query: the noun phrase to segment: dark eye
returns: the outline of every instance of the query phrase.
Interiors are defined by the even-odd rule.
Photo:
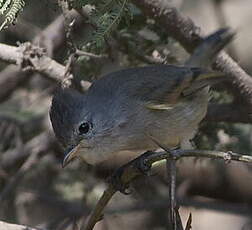
[[[83,122],[79,127],[79,134],[85,134],[89,132],[90,128],[90,124],[87,122]]]

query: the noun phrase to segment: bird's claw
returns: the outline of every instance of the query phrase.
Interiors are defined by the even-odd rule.
[[[132,192],[129,189],[129,184],[123,182],[122,177],[122,176],[124,172],[124,166],[123,166],[119,168],[111,175],[111,176],[108,180],[108,182],[112,185],[115,190],[120,192],[124,194],[124,195],[128,195]]]
[[[135,175],[134,171],[137,171],[137,175],[141,174],[146,175],[147,175],[151,168],[151,165],[148,164],[146,160],[149,155],[153,153],[153,152],[148,151],[143,154],[135,159],[129,162],[115,171],[109,179],[108,182],[113,186],[116,191],[120,191],[122,193],[126,195],[128,195],[132,192],[129,189],[129,182],[124,182],[124,181],[122,177],[128,178],[127,177],[131,178],[131,172],[134,176]],[[128,169],[132,168],[131,169],[131,170]],[[126,174],[128,173],[129,175]]]
[[[148,156],[154,152],[148,151],[138,157],[131,162],[135,165],[135,166],[143,175],[147,175],[148,177],[151,167],[151,165],[147,164],[146,157],[147,159],[147,155]]]

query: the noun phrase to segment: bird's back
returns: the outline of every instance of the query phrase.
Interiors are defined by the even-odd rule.
[[[188,67],[183,67],[171,65],[155,65],[157,66],[140,67],[123,70],[106,75],[102,78],[93,84],[88,93],[87,98],[89,102],[88,108],[93,108],[93,113],[99,113],[103,118],[105,113],[107,118],[111,122],[110,127],[115,126],[118,117],[126,123],[121,131],[127,142],[124,146],[128,146],[134,149],[147,149],[154,148],[157,146],[146,136],[151,135],[156,139],[168,145],[168,147],[173,147],[186,139],[190,139],[194,134],[198,124],[205,116],[208,99],[208,88],[200,90],[185,98],[183,96],[174,103],[170,96],[174,91],[174,89],[187,79],[192,79],[193,73],[192,69]],[[147,104],[157,101],[171,103],[170,108],[166,109],[149,109]],[[98,111],[96,105],[98,101],[100,106]]]

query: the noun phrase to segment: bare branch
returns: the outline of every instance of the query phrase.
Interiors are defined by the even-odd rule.
[[[0,59],[12,64],[15,64],[20,65],[20,62],[22,58],[22,54],[19,52],[19,48],[17,47],[7,45],[3,44],[1,44],[0,47],[1,50],[0,55]]]
[[[1,221],[0,222],[0,229],[3,230],[41,230],[43,229],[34,228],[22,225],[12,224]]]
[[[110,185],[103,193],[103,194],[99,200],[97,204],[93,210],[89,219],[88,220],[87,224],[82,226],[81,229],[82,230],[92,230],[97,222],[101,220],[103,216],[103,214],[102,214],[104,209],[115,193],[116,191],[112,185]]]
[[[34,46],[30,43],[23,43],[20,47],[16,47],[2,44],[0,44],[0,59],[14,64],[17,64],[22,67],[23,70],[30,70],[41,73],[45,75],[49,78],[55,81],[60,81],[63,79],[65,72],[65,67],[44,54],[42,50],[38,47]]]
[[[34,38],[32,43],[36,45],[41,47],[45,47],[47,56],[51,57],[54,51],[59,49],[63,45],[65,41],[64,30],[64,16],[59,16]],[[5,68],[0,74],[1,75],[0,80],[0,88],[2,89],[0,93],[0,101],[2,101],[12,93],[14,89],[23,84],[29,79],[31,74],[25,72],[21,72],[17,66],[10,65]],[[82,25],[84,21],[80,15],[76,12],[72,11],[70,14],[73,19],[77,19],[75,25],[78,26]]]
[[[108,55],[104,54],[99,55],[88,52],[87,52],[77,49],[76,51],[76,55],[80,56],[84,56],[94,59],[104,59],[108,58]]]

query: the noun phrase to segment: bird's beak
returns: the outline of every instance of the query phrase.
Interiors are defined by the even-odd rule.
[[[66,150],[64,154],[64,158],[62,164],[62,166],[63,168],[69,164],[76,156],[78,152],[79,148],[79,143],[78,145],[72,146],[71,146],[68,148]]]

